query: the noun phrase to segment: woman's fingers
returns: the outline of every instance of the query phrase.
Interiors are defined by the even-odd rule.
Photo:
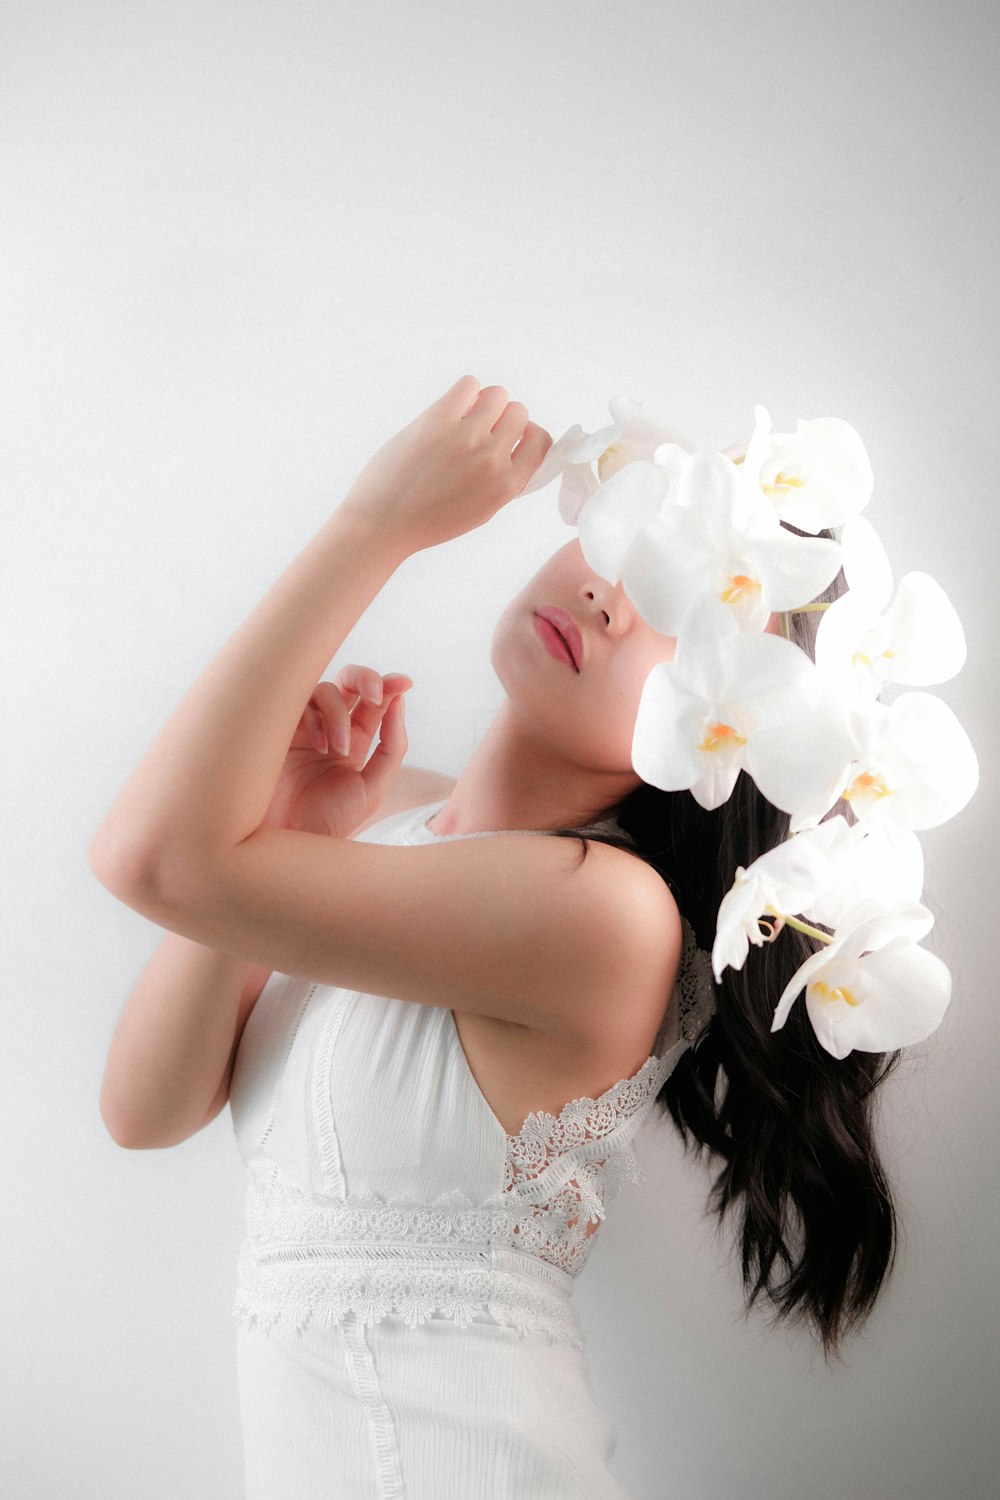
[[[523,435],[511,454],[512,467],[521,482],[522,489],[538,468],[553,443],[551,435],[539,425],[529,421],[524,428]]]
[[[508,405],[508,396],[506,390],[498,384],[481,388],[475,401],[463,419],[485,434],[492,430]]]
[[[323,719],[316,705],[311,700],[306,709],[307,722],[313,747],[322,754],[328,753],[328,741]]]
[[[387,797],[405,755],[408,745],[404,719],[404,694],[400,692],[391,698],[381,722],[378,744],[360,773],[365,784],[369,805],[378,805]]]
[[[363,756],[367,754],[377,728],[387,710],[392,695],[405,691],[412,686],[412,679],[405,674],[397,673],[383,676],[372,669],[350,663],[341,669],[335,682],[320,682],[311,699],[317,706],[325,729],[331,752],[345,756]]]
[[[521,440],[528,422],[528,409],[523,403],[514,401],[509,403],[492,428],[493,434],[502,442],[507,453]]]

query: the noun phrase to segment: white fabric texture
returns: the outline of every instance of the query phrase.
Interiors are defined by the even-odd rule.
[[[606,1467],[616,1435],[587,1392],[581,1330],[570,1296],[608,1202],[627,1180],[642,1181],[633,1140],[689,1039],[678,1032],[680,1004],[671,1004],[653,1052],[637,1073],[595,1098],[572,1099],[558,1114],[532,1113],[516,1136],[507,1134],[470,1072],[451,1009],[354,992],[275,972],[265,986],[244,1028],[229,1091],[233,1129],[248,1175],[245,1236],[240,1250],[234,1308],[247,1500],[354,1500],[549,1497],[553,1500],[628,1500]],[[490,835],[436,835],[426,828],[443,801],[388,817],[353,837],[371,843],[416,844]],[[690,962],[676,994],[691,1015],[699,992]]]

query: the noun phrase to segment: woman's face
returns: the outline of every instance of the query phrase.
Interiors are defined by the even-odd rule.
[[[631,767],[631,747],[642,687],[655,664],[673,661],[677,638],[658,633],[647,624],[626,595],[621,584],[612,585],[589,568],[576,537],[555,552],[508,605],[495,626],[490,659],[514,710],[528,718],[536,732],[553,742],[568,760],[583,769],[621,774],[634,786],[641,780]],[[582,647],[577,667],[546,649],[544,631],[535,612],[549,604],[569,614],[579,630]]]

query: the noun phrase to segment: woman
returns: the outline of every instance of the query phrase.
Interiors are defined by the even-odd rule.
[[[710,946],[716,911],[736,867],[783,838],[789,824],[746,779],[715,814],[644,784],[632,769],[630,747],[643,682],[676,644],[647,625],[623,591],[589,570],[576,539],[557,551],[507,607],[496,628],[491,659],[508,696],[455,784],[403,770],[405,676],[347,666],[331,684],[316,679],[401,560],[484,523],[528,484],[552,441],[503,390],[464,377],[374,456],[330,520],[278,580],[181,702],[117,800],[90,848],[93,871],[116,896],[169,931],[118,1023],[102,1091],[103,1118],[123,1146],[172,1145],[202,1127],[229,1099],[250,1179],[237,1304],[248,1496],[623,1496],[607,1467],[615,1434],[589,1397],[571,1291],[609,1197],[636,1168],[633,1137],[658,1099],[683,1132],[724,1157],[715,1207],[743,1206],[743,1265],[751,1301],[764,1288],[782,1313],[805,1312],[830,1349],[873,1302],[893,1248],[892,1207],[871,1141],[869,1112],[882,1058],[857,1053],[835,1064],[796,1017],[771,1036],[773,1004],[804,950],[759,948],[711,994],[695,945]]]

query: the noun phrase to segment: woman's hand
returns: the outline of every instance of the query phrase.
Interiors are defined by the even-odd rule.
[[[334,682],[319,682],[297,726],[267,813],[260,826],[285,828],[347,838],[369,819],[385,801],[409,745],[404,725],[403,695],[413,680],[404,674],[382,676],[371,668],[350,664],[340,669]],[[347,754],[337,749],[337,733],[343,729],[350,739]],[[377,727],[380,741],[369,760],[369,751]],[[379,703],[369,701],[376,693],[382,697]]]
[[[498,385],[481,389],[473,376],[464,376],[441,397],[385,444],[363,469],[340,506],[343,511],[377,522],[410,552],[432,547],[479,527],[521,492],[553,443],[550,434],[528,419],[527,408],[520,402],[508,402],[506,391]]]

